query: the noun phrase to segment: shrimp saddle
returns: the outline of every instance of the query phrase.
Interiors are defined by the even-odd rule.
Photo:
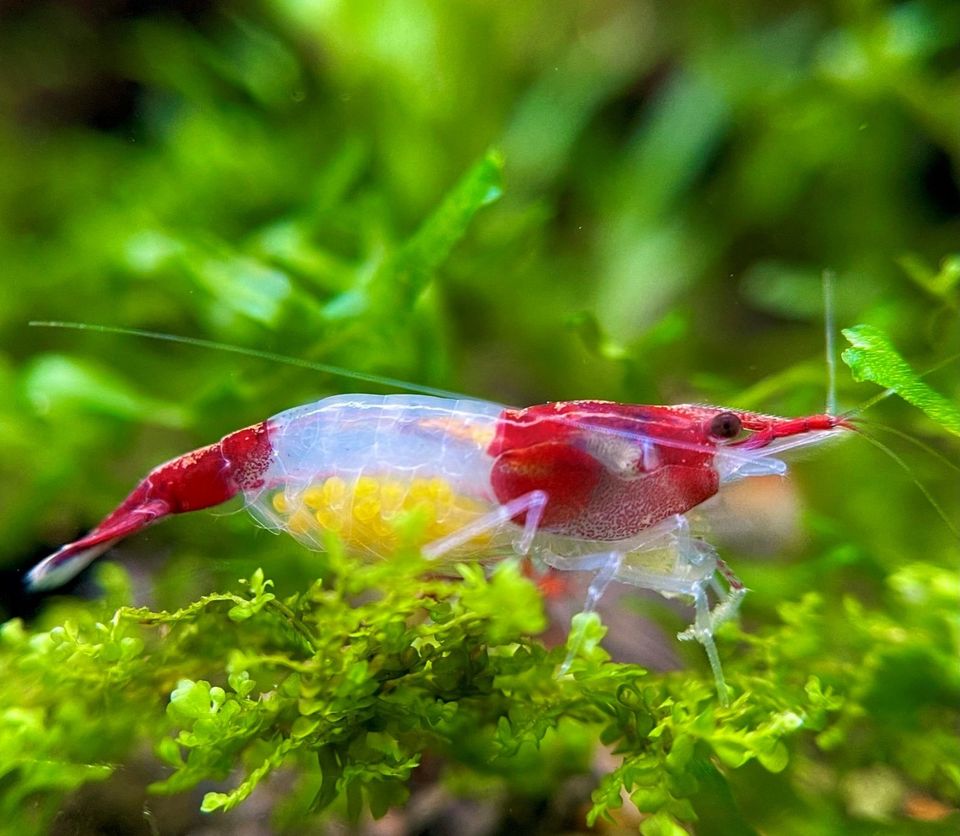
[[[395,551],[398,518],[414,509],[424,518],[422,552],[442,563],[492,559],[513,552],[559,570],[594,573],[584,609],[591,612],[612,581],[689,599],[695,610],[693,624],[678,637],[699,641],[706,650],[722,703],[729,699],[713,637],[718,625],[735,616],[746,589],[708,543],[691,535],[687,514],[737,479],[787,472],[780,453],[822,441],[853,429],[846,417],[824,414],[792,419],[697,405],[649,406],[600,401],[557,402],[517,410],[485,401],[413,395],[339,395],[291,409],[157,467],[90,533],[49,556],[28,573],[27,586],[40,591],[63,583],[120,540],[169,515],[214,506],[240,493],[257,521],[272,531],[289,533],[311,549],[322,549],[327,532],[335,532],[352,552],[385,559]]]

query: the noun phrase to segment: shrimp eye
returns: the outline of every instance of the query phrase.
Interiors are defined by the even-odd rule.
[[[718,438],[729,439],[734,438],[739,435],[742,430],[742,423],[738,416],[731,412],[726,412],[716,415],[711,421],[709,430],[711,435]]]

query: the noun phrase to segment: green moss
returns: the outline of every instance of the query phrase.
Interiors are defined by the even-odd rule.
[[[25,800],[46,813],[34,822],[39,833],[64,795],[85,781],[102,780],[135,749],[147,744],[171,772],[150,790],[176,794],[207,781],[225,782],[227,789],[204,796],[204,811],[231,810],[277,769],[292,769],[301,784],[319,787],[298,814],[318,813],[332,804],[354,819],[365,809],[377,817],[406,798],[408,780],[426,753],[443,753],[445,768],[459,785],[491,782],[521,796],[546,795],[563,775],[588,773],[595,740],[614,750],[618,765],[595,789],[589,823],[621,807],[623,790],[648,818],[643,831],[689,821],[739,792],[737,772],[752,761],[802,790],[804,759],[817,747],[827,768],[842,771],[885,754],[908,780],[960,801],[956,764],[960,749],[947,724],[960,698],[955,661],[959,596],[949,572],[914,563],[892,576],[889,593],[897,607],[897,620],[849,601],[844,612],[830,614],[817,594],[781,608],[782,623],[757,635],[726,629],[727,667],[736,698],[729,709],[718,708],[710,678],[685,674],[654,676],[635,666],[613,663],[596,642],[604,633],[596,616],[581,618],[575,627],[582,650],[566,676],[556,674],[566,649],[545,650],[531,634],[543,627],[543,613],[532,583],[507,561],[488,580],[476,567],[462,566],[463,580],[430,578],[416,559],[366,566],[333,554],[326,580],[280,602],[259,570],[240,593],[210,595],[173,613],[110,604],[125,593],[123,572],[110,565],[100,571],[109,599],[96,606],[64,602],[52,629],[29,632],[14,620],[2,632],[2,665],[17,675],[5,679],[0,734],[5,813],[14,816]],[[730,800],[731,827],[744,817]],[[505,600],[513,603],[509,618],[502,617]]]

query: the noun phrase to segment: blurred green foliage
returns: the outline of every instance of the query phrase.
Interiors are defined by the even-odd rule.
[[[0,387],[0,515],[5,615],[29,611],[18,585],[19,571],[97,521],[154,464],[292,405],[353,387],[343,380],[236,356],[94,333],[28,329],[28,320],[81,320],[188,334],[407,379],[514,404],[588,396],[635,402],[705,401],[787,415],[822,411],[825,385],[820,274],[836,273],[837,325],[880,329],[916,370],[933,367],[960,349],[960,72],[960,6],[948,0],[807,2],[618,0],[512,3],[489,0],[294,0],[153,4],[121,0],[110,4],[12,3],[0,9]],[[617,747],[617,770],[595,790],[593,815],[616,804],[622,784],[647,817],[645,833],[699,832],[952,832],[960,795],[956,745],[956,577],[957,541],[907,476],[871,445],[850,441],[797,466],[803,536],[766,562],[723,548],[753,591],[744,606],[744,632],[730,628],[720,646],[733,683],[756,697],[715,717],[702,660],[691,654],[692,674],[650,677],[588,658],[583,689],[543,676],[554,662],[530,637],[535,616],[495,628],[498,598],[474,576],[475,650],[496,682],[516,644],[529,664],[529,681],[457,720],[477,727],[469,740],[443,714],[435,735],[402,739],[369,727],[359,763],[382,763],[384,793],[366,797],[376,811],[401,800],[417,750],[445,754],[449,787],[542,799],[564,793],[569,774],[589,771],[595,738]],[[115,550],[134,576],[135,599],[180,615],[164,626],[112,614],[131,597],[114,576],[107,601],[52,604],[34,627],[13,621],[5,629],[0,810],[42,830],[72,788],[101,777],[148,742],[186,783],[231,771],[206,750],[195,697],[247,708],[288,665],[230,667],[245,647],[305,662],[277,607],[317,607],[319,558],[235,515],[180,518]],[[289,693],[280,727],[242,709],[233,718],[262,724],[233,738],[248,780],[260,764],[298,763],[305,788],[320,774],[282,741],[322,740],[296,717]],[[277,597],[242,621],[244,639],[231,643],[218,604],[189,607],[205,595],[268,595],[237,585],[262,565]],[[958,505],[956,471],[894,437],[896,452],[954,520]],[[956,442],[922,412],[890,398],[869,414],[957,459]],[[310,791],[344,815],[360,801],[346,772]],[[960,394],[955,364],[923,378],[955,413]],[[840,371],[840,405],[851,406],[877,392]],[[642,704],[618,708],[620,676],[641,682]],[[277,814],[295,816],[301,789]],[[515,759],[489,753],[515,741]],[[449,676],[473,669],[458,655]]]

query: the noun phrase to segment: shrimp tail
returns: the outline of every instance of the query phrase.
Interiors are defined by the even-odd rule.
[[[269,423],[265,422],[232,433],[214,444],[192,451],[157,467],[147,475],[121,504],[85,536],[62,547],[32,568],[24,580],[30,591],[48,590],[64,584],[120,540],[170,515],[208,508],[226,501],[241,491],[260,487],[270,459]]]
[[[79,572],[121,539],[136,532],[159,519],[171,513],[169,505],[160,499],[131,509],[119,508],[106,520],[85,536],[62,547],[32,568],[26,578],[26,585],[32,591],[42,591],[58,587],[75,577]],[[120,518],[108,522],[113,517]]]

